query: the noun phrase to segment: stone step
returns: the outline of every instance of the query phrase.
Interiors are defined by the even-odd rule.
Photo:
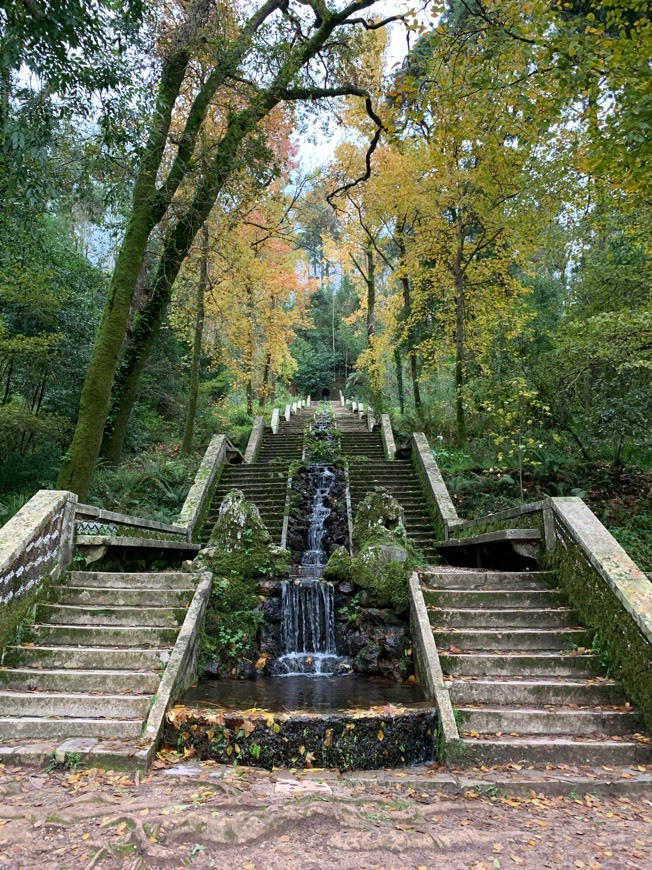
[[[446,589],[458,589],[479,590],[487,588],[508,589],[534,589],[557,588],[555,572],[546,571],[526,572],[509,572],[477,571],[462,569],[455,571],[439,571],[435,570],[427,572],[420,572],[419,576],[423,587],[431,590]]]
[[[65,605],[82,605],[100,607],[128,606],[126,607],[144,606],[156,600],[157,606],[171,608],[187,606],[192,598],[195,589],[182,590],[120,589],[94,587],[68,586],[60,586],[52,589],[50,593],[50,601]]]
[[[164,628],[145,626],[101,626],[55,625],[34,625],[31,632],[39,645],[54,646],[108,647],[158,648],[169,649],[173,647],[178,633],[178,628]]]
[[[145,626],[178,628],[185,617],[185,609],[158,607],[103,607],[39,604],[36,613],[36,622],[52,624],[94,626]]]
[[[234,488],[238,488],[244,491],[264,491],[271,490],[275,491],[283,488],[287,483],[287,473],[270,476],[262,476],[233,480],[231,479],[221,480],[216,488],[216,492],[227,492]]]
[[[486,737],[473,739],[465,738],[464,743],[465,762],[486,765],[526,764],[575,765],[587,765],[593,768],[601,766],[624,767],[652,763],[652,751],[648,743],[629,740],[593,740],[565,737],[500,737]]]
[[[590,648],[592,640],[592,632],[577,628],[509,628],[504,630],[498,629],[466,629],[454,630],[450,629],[432,630],[440,652],[453,645],[463,650],[554,650],[571,650],[579,647]]]
[[[0,688],[25,692],[83,693],[88,692],[98,692],[116,694],[126,693],[151,695],[156,692],[160,681],[160,674],[143,671],[89,670],[71,669],[49,670],[37,668],[0,668]]]
[[[462,653],[440,653],[440,660],[442,668],[445,673],[467,676],[486,676],[493,675],[516,676],[571,677],[584,674],[591,675],[600,671],[600,662],[598,656],[591,654],[579,654],[561,653],[554,651],[548,652],[526,652],[510,654],[498,654],[486,652],[466,651]]]
[[[423,595],[427,603],[438,607],[457,608],[478,608],[486,605],[493,609],[520,608],[532,607],[539,610],[548,607],[560,606],[566,604],[566,599],[562,591],[558,589],[534,590],[515,590],[484,589],[480,590],[444,590],[436,591],[426,590]]]
[[[263,482],[275,484],[284,481],[287,476],[287,468],[284,463],[271,464],[262,466],[258,462],[246,466],[246,471],[235,474],[226,474],[222,476],[218,482],[217,487],[228,484],[245,485],[254,482]]]
[[[506,680],[493,680],[487,679],[465,680],[458,679],[448,680],[446,684],[453,704],[457,707],[472,704],[501,705],[561,706],[573,704],[581,706],[620,705],[625,702],[621,687],[613,680],[597,678],[593,680],[526,680],[522,679]]]
[[[5,648],[3,665],[14,667],[59,669],[63,668],[84,669],[107,669],[124,671],[128,670],[135,671],[140,670],[155,671],[164,669],[170,656],[170,649],[90,647],[62,646],[13,646]]]
[[[350,476],[353,481],[360,484],[375,485],[382,485],[409,484],[420,485],[419,480],[415,473],[400,469],[395,472],[391,472],[377,469],[377,463],[374,463],[374,468],[363,468],[359,466],[353,465],[350,470]]]
[[[149,696],[109,694],[24,692],[0,690],[0,706],[3,716],[52,717],[130,719],[144,719],[149,711],[150,701]]]
[[[495,610],[487,608],[438,608],[430,606],[428,610],[431,625],[439,627],[452,627],[456,629],[473,628],[477,629],[508,628],[520,629],[527,628],[568,628],[577,625],[577,619],[572,607],[563,607],[536,609],[532,608],[506,608]]]
[[[60,741],[73,738],[91,737],[113,739],[137,739],[142,734],[143,718],[129,719],[62,718],[34,717],[12,717],[1,715],[0,720],[0,740],[12,740],[31,739]]]
[[[137,573],[72,571],[66,585],[71,586],[91,587],[159,590],[174,589],[192,589],[193,574],[178,572],[147,572]]]
[[[458,707],[463,719],[462,736],[474,732],[492,737],[498,732],[505,734],[515,733],[520,735],[533,734],[543,735],[590,736],[610,736],[631,734],[638,730],[640,723],[637,715],[630,711],[616,711],[612,710],[556,708],[551,710],[523,707],[505,707],[476,708],[469,707]]]

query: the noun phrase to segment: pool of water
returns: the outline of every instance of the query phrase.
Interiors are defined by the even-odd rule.
[[[192,707],[208,704],[231,710],[248,710],[254,708],[276,711],[334,712],[355,709],[363,709],[389,704],[399,707],[431,707],[418,685],[355,675],[327,677],[316,677],[303,675],[262,678],[242,681],[230,680],[202,680],[182,697],[179,703]]]

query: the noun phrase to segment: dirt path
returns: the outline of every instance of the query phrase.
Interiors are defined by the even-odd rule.
[[[472,791],[455,796],[381,787],[372,780],[363,784],[334,775],[313,773],[310,777],[203,765],[183,777],[161,769],[139,782],[125,775],[95,770],[46,773],[28,768],[0,768],[0,868],[126,867],[131,868],[215,868],[252,870],[396,868],[401,870],[431,868],[493,870],[504,868],[649,868],[652,851],[652,802],[646,799],[550,798],[505,799],[483,797]]]

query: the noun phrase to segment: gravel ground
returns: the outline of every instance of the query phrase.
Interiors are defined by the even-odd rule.
[[[602,798],[590,795],[538,796],[535,789],[525,798],[490,797],[472,789],[453,795],[401,784],[400,777],[388,788],[387,773],[361,781],[332,773],[314,771],[307,775],[223,767],[208,763],[169,768],[161,761],[157,770],[140,780],[123,774],[98,770],[40,770],[0,766],[0,868],[126,867],[131,868],[240,868],[250,870],[395,868],[399,870],[433,868],[488,870],[507,868],[649,868],[652,851],[652,802],[645,797]]]

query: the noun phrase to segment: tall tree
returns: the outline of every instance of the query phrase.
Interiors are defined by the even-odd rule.
[[[149,305],[136,322],[135,343],[141,349],[140,356],[125,360],[125,374],[142,369],[143,357],[149,351],[168,304],[174,281],[197,233],[237,164],[243,143],[257,132],[260,122],[283,100],[309,100],[353,94],[366,97],[367,93],[353,77],[365,81],[352,53],[359,28],[372,25],[359,15],[375,5],[376,0],[353,0],[339,8],[318,0],[303,2],[287,0],[266,0],[241,24],[236,14],[214,9],[208,0],[194,0],[185,7],[183,21],[170,31],[164,47],[155,107],[150,119],[147,140],[134,186],[133,204],[111,281],[106,307],[97,335],[80,402],[79,415],[69,453],[59,475],[58,486],[77,492],[82,497],[86,494],[101,444],[104,424],[108,414],[114,377],[118,368],[134,292],[145,250],[155,228],[165,221],[161,250],[153,275]],[[216,94],[226,98],[231,94],[227,125],[215,145],[210,166],[194,180],[192,194],[178,212],[173,207],[175,196],[191,170],[198,137]],[[181,135],[172,142],[169,136],[173,110],[187,75],[192,75],[192,58],[208,46],[213,53],[212,67],[204,83],[197,88]],[[170,149],[175,153],[166,176],[161,178],[166,153]],[[147,339],[138,341],[138,332],[145,332]],[[318,56],[323,66],[312,62]]]

